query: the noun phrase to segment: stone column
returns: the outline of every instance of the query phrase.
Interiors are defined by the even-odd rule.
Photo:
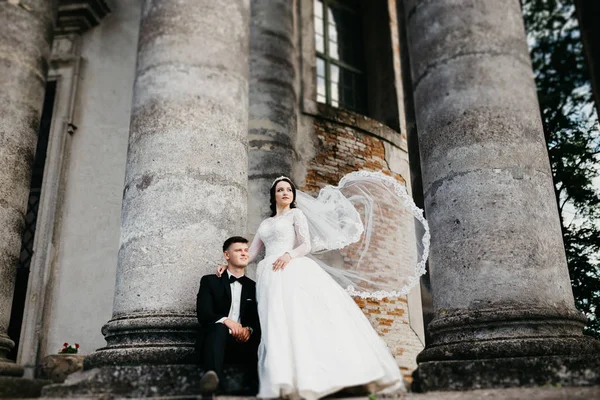
[[[222,243],[227,237],[246,233],[247,195],[247,152],[249,0],[145,0],[143,5],[122,210],[121,236],[113,317],[102,329],[108,344],[85,359],[86,368],[122,364],[173,364],[193,362],[190,358],[197,332],[196,297],[201,276],[214,272],[217,265],[222,264]]]
[[[27,208],[33,164],[45,90],[47,73],[52,41],[54,8],[51,0],[26,1],[27,8],[6,1],[0,2],[0,375],[22,375],[24,369],[5,358],[15,343],[6,335],[10,318],[16,271],[20,256],[24,219]]]
[[[280,175],[291,176],[294,153],[293,148],[293,136],[296,130],[296,108],[297,102],[295,86],[294,15],[294,2],[289,0],[251,0],[250,70],[249,97],[249,200],[248,228],[254,233],[262,220],[269,215],[269,192],[272,181]]]
[[[592,373],[586,378],[581,369],[590,353],[600,348],[597,343],[581,335],[585,319],[575,308],[566,261],[559,220],[519,1],[475,0],[447,0],[429,1],[405,0],[406,16],[426,211],[432,231],[430,265],[435,317],[428,327],[432,340],[419,356],[418,379],[425,390],[527,385],[540,385],[550,383],[575,384],[578,378],[598,381],[600,375]]]

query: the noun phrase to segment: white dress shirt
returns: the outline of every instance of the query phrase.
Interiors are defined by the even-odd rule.
[[[231,305],[228,316],[220,319],[215,322],[217,323],[222,323],[228,318],[240,324],[240,306],[241,298],[242,284],[238,281],[230,283],[231,293]],[[228,279],[232,276],[231,272],[227,269]]]

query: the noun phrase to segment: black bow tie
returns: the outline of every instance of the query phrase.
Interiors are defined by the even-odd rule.
[[[238,278],[233,275],[232,274],[229,278],[229,282],[230,284],[234,282],[239,281],[239,283],[243,283],[243,278],[244,280],[245,276],[242,276]]]

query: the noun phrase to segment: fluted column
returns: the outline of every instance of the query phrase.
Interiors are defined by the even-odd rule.
[[[291,176],[294,153],[293,148],[293,139],[296,128],[296,107],[297,103],[295,87],[294,50],[294,26],[293,22],[294,2],[289,0],[251,0],[250,72],[249,95],[249,203],[248,225],[251,232],[255,232],[262,220],[269,215],[269,191],[272,180],[281,175]]]
[[[86,358],[86,367],[120,364],[172,364],[189,362],[196,334],[196,295],[201,276],[211,272],[223,261],[221,246],[226,237],[246,232],[247,196],[247,141],[249,0],[145,0],[143,5],[122,210],[121,235],[113,316],[103,329],[108,345]]]
[[[7,335],[14,289],[16,270],[20,255],[23,228],[30,188],[32,169],[36,148],[53,33],[53,20],[54,10],[52,0],[26,1],[26,7],[6,1],[0,2],[0,375],[21,375],[24,369],[5,358],[15,344]]]
[[[581,376],[581,358],[598,349],[598,343],[581,335],[585,319],[575,308],[568,272],[547,152],[542,127],[519,1],[475,0],[446,0],[430,1],[404,0],[408,35],[426,211],[432,233],[430,263],[431,279],[435,316],[429,327],[432,341],[418,357],[420,382],[424,390],[523,385],[554,383],[574,384]]]

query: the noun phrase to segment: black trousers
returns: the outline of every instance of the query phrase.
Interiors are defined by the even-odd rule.
[[[215,323],[213,327],[208,328],[203,344],[203,355],[202,360],[205,371],[211,370],[215,371],[219,378],[222,378],[223,370],[225,364],[231,364],[245,366],[251,375],[257,372],[257,354],[259,342],[257,335],[252,335],[248,341],[244,343],[237,342],[229,332],[228,328],[223,323]]]

